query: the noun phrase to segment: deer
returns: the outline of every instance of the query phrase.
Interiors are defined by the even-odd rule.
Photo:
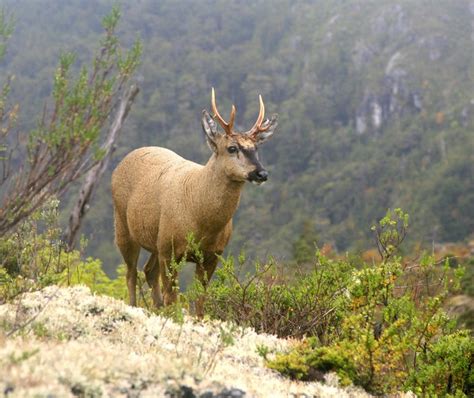
[[[158,308],[172,304],[177,300],[177,268],[172,266],[172,261],[194,262],[196,266],[195,276],[205,289],[232,234],[232,219],[238,207],[244,184],[250,182],[259,185],[267,181],[268,173],[259,160],[258,146],[272,136],[277,125],[278,114],[272,115],[270,119],[265,119],[265,106],[261,95],[259,95],[259,113],[256,121],[250,130],[241,133],[234,129],[236,109],[232,104],[229,120],[225,120],[218,111],[214,87],[211,91],[211,114],[203,109],[201,123],[205,137],[212,154],[207,163],[202,165],[185,159],[169,149],[151,146],[133,150],[120,162],[113,172],[111,183],[115,226],[115,241],[127,267],[126,278],[130,305],[136,306],[137,264],[141,248],[148,251],[150,255],[144,266],[145,279],[150,288],[154,306]],[[187,250],[189,233],[200,244],[200,259]],[[195,312],[202,317],[204,298],[196,300]],[[220,125],[223,131],[218,130],[216,122]]]

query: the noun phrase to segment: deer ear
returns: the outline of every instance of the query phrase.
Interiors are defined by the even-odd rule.
[[[202,119],[201,121],[203,130],[205,134],[208,145],[215,153],[217,149],[216,139],[218,135],[217,126],[214,120],[206,110],[202,110]]]
[[[277,114],[273,114],[270,119],[268,119],[264,120],[260,127],[263,131],[259,132],[256,137],[256,143],[259,144],[263,143],[265,141],[271,137],[274,133],[274,131],[278,125],[278,116]]]

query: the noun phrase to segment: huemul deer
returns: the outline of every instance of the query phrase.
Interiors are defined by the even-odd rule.
[[[126,278],[131,306],[136,304],[137,261],[142,247],[151,253],[144,269],[147,282],[152,290],[152,296],[155,306],[168,305],[176,300],[176,271],[170,266],[172,259],[196,262],[196,276],[205,288],[218,263],[218,259],[229,241],[232,231],[232,218],[238,206],[242,189],[246,181],[260,184],[267,180],[268,173],[259,161],[257,147],[272,135],[277,125],[277,115],[264,120],[265,109],[262,97],[259,96],[260,110],[255,124],[249,131],[239,133],[234,130],[234,121],[236,110],[233,105],[228,123],[219,113],[216,105],[214,88],[211,94],[212,117],[205,109],[202,113],[202,125],[207,142],[213,153],[206,165],[201,165],[185,159],[168,149],[157,147],[145,147],[134,150],[123,159],[113,173],[112,184],[115,224],[115,240],[127,266]],[[187,238],[191,232],[200,246],[203,261],[197,261],[192,254],[187,254]],[[198,314],[202,313],[202,301],[198,300],[195,307]],[[215,120],[220,124],[224,131],[219,133]],[[162,283],[163,297],[160,288],[160,278]]]

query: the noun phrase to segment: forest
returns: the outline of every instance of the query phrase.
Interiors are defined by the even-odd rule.
[[[278,129],[258,153],[270,176],[264,185],[246,184],[234,221],[234,233],[207,292],[193,282],[191,269],[176,263],[183,292],[176,305],[158,311],[150,309],[151,295],[140,272],[138,306],[182,324],[199,296],[206,294],[206,317],[300,342],[282,353],[259,344],[256,351],[267,367],[295,381],[321,381],[320,372],[335,371],[343,388],[353,384],[376,396],[410,390],[421,396],[469,396],[474,390],[472,323],[474,286],[474,3],[470,0],[241,0],[237,1],[139,0],[118,4],[110,0],[1,0],[0,25],[0,306],[0,364],[3,338],[30,332],[38,338],[63,335],[68,342],[75,331],[50,331],[40,317],[20,323],[12,313],[16,299],[54,285],[86,284],[92,292],[127,301],[124,263],[115,243],[110,174],[129,151],[145,146],[162,146],[202,165],[212,156],[201,127],[202,110],[211,110],[211,87],[215,87],[221,111],[226,118],[233,103],[236,108],[236,130],[247,131],[258,116],[260,95],[264,98],[267,115],[278,114]],[[72,251],[63,249],[67,226],[88,172],[105,163],[98,184],[82,210],[84,218]],[[113,146],[106,147],[114,120],[120,124]],[[218,330],[223,351],[236,338]],[[85,388],[76,393],[71,389],[75,396],[96,396]]]
[[[210,87],[215,87],[224,110],[236,104],[238,126],[248,130],[258,111],[258,93],[264,97],[267,112],[280,114],[278,134],[260,151],[271,177],[264,187],[248,186],[236,217],[231,249],[236,254],[243,248],[251,256],[271,256],[291,260],[295,238],[310,229],[320,246],[328,243],[341,254],[348,250],[362,251],[374,246],[369,227],[390,208],[403,207],[412,217],[412,233],[409,239],[426,247],[445,242],[468,242],[474,230],[474,150],[472,90],[474,85],[471,48],[472,14],[468,1],[459,0],[447,2],[411,1],[346,2],[335,1],[219,2],[140,1],[123,5],[119,35],[126,45],[139,37],[143,45],[143,56],[135,77],[141,90],[121,136],[111,164],[95,196],[82,233],[89,239],[88,254],[102,258],[110,273],[120,260],[113,244],[109,172],[129,150],[153,144],[171,149],[184,157],[204,164],[210,155],[200,128],[200,110],[210,107]],[[66,2],[17,0],[3,3],[14,15],[16,28],[1,66],[3,74],[14,73],[11,98],[20,102],[19,129],[35,128],[51,89],[52,77],[61,50],[77,53],[77,66],[91,58],[100,30],[100,20],[112,4],[107,1]]]

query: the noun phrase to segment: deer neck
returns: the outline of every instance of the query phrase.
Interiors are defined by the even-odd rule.
[[[224,170],[220,165],[214,153],[207,163],[196,176],[196,193],[195,198],[199,209],[200,219],[204,221],[210,228],[218,230],[224,228],[232,218],[239,204],[241,192],[245,182],[233,181],[225,174]]]

